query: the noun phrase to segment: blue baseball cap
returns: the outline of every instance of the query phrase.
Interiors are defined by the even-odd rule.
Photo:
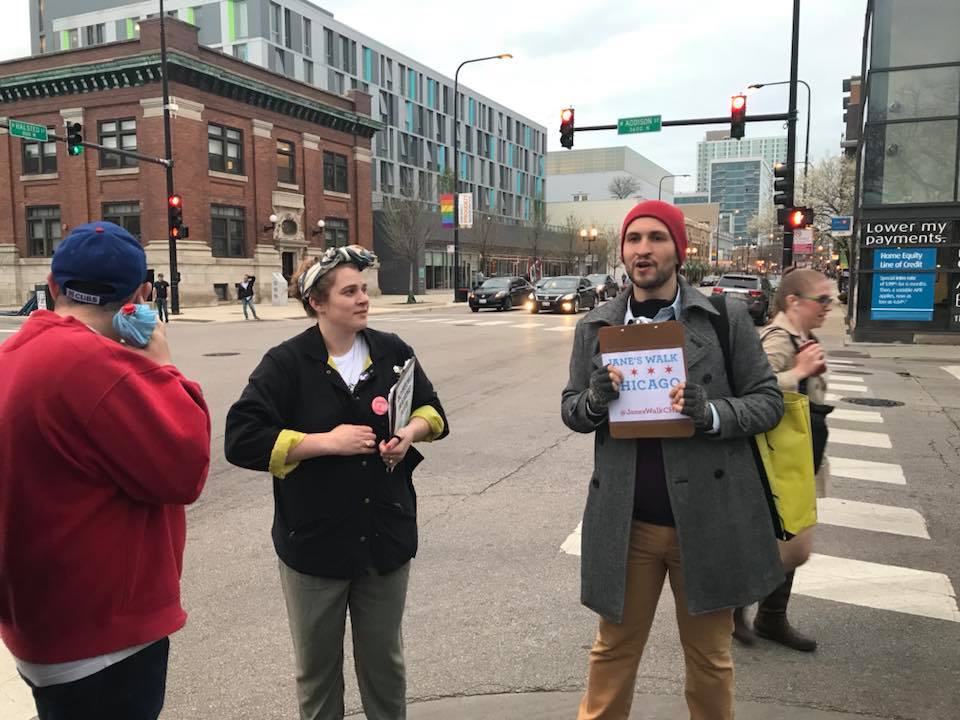
[[[98,221],[75,227],[56,249],[52,258],[51,272],[64,295],[77,302],[98,305],[125,300],[131,296],[146,279],[147,271],[145,252],[137,239],[123,228],[111,222]],[[70,285],[79,283],[83,285],[82,289]]]

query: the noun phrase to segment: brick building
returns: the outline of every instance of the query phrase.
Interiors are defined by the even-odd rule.
[[[235,297],[234,285],[245,272],[259,276],[264,294],[272,272],[290,274],[303,254],[318,254],[326,245],[355,243],[372,248],[371,137],[382,125],[370,117],[370,96],[355,90],[339,97],[199,45],[195,27],[169,18],[166,24],[171,104],[175,190],[183,197],[184,221],[190,230],[189,239],[178,241],[181,303],[206,304]],[[0,247],[0,306],[21,305],[35,284],[45,282],[53,249],[72,227],[102,217],[122,224],[142,239],[151,269],[169,274],[165,167],[89,149],[79,156],[69,156],[64,143],[33,143],[14,138],[0,129]],[[85,141],[134,150],[153,157],[164,157],[158,20],[144,20],[137,39],[0,63],[0,116],[46,125],[62,137],[65,122],[81,122]],[[371,287],[376,288],[376,271],[369,271]]]

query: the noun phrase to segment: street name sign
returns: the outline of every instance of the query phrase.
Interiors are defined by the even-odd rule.
[[[652,132],[657,132],[661,131],[661,127],[662,115],[650,115],[618,119],[618,134],[630,134]]]
[[[14,137],[18,137],[29,140],[35,140],[45,142],[49,139],[46,126],[29,123],[22,121],[11,119],[8,122],[9,134]]]

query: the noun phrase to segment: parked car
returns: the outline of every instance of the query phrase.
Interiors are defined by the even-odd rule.
[[[546,279],[530,296],[529,310],[534,313],[545,311],[578,313],[581,308],[594,308],[597,304],[597,294],[594,286],[587,277],[569,276],[559,276]]]
[[[599,300],[603,301],[615,297],[620,289],[618,284],[610,274],[591,274],[586,277],[594,286]]]
[[[720,276],[714,275],[706,275],[700,280],[699,285],[701,287],[712,287],[716,285],[720,278]]]
[[[479,287],[468,295],[468,304],[471,311],[476,312],[483,308],[495,308],[499,311],[509,310],[516,306],[522,306],[534,289],[524,278],[516,276],[487,278]]]
[[[722,276],[712,291],[715,295],[725,294],[728,300],[734,299],[746,302],[748,311],[757,326],[765,324],[769,317],[770,307],[773,291],[772,287],[766,277],[744,274],[727,273]]]

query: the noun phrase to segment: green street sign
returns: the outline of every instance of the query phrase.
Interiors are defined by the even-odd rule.
[[[12,119],[8,121],[10,135],[14,137],[18,137],[29,140],[35,140],[45,142],[48,140],[47,128],[45,126]]]
[[[652,132],[660,132],[662,115],[652,115],[627,118],[622,118],[618,119],[618,134],[630,134]]]

